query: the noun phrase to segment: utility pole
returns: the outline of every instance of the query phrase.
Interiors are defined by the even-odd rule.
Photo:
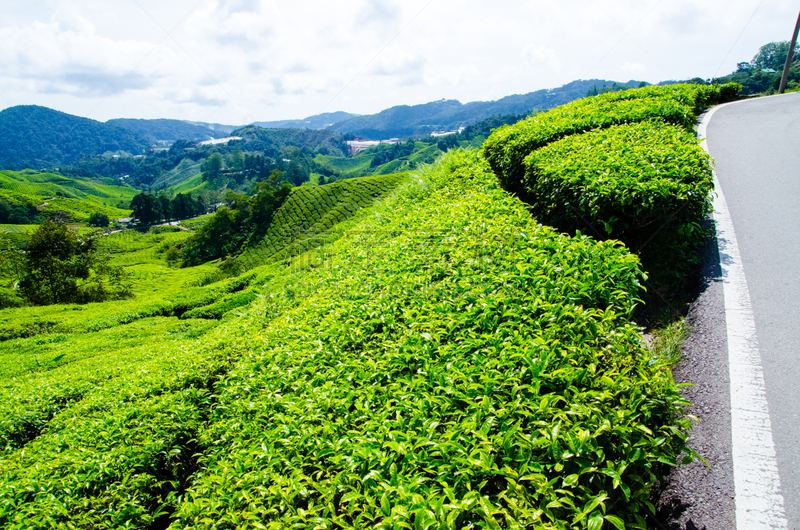
[[[779,90],[780,95],[784,93],[787,85],[789,72],[791,67],[794,49],[795,48],[798,36],[798,32],[800,29],[800,13],[798,17],[789,49],[787,55],[786,63],[784,68]]]

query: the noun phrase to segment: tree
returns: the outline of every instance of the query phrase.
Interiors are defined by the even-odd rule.
[[[109,225],[110,220],[107,214],[101,213],[92,213],[89,218],[88,222],[89,226],[101,227],[105,227]]]
[[[170,199],[164,195],[160,195],[158,199],[162,218],[168,221],[174,217],[172,210],[172,207]]]
[[[129,296],[130,292],[128,288],[122,285],[122,268],[108,265],[106,261],[99,258],[95,237],[79,237],[76,231],[59,222],[47,220],[34,231],[26,246],[22,274],[19,284],[20,293],[31,303],[37,305],[46,305],[60,303],[83,303]]]
[[[229,158],[231,170],[232,169],[239,171],[243,170],[245,167],[245,157],[243,153],[239,147],[236,147],[234,151],[230,154]]]
[[[161,201],[151,194],[140,193],[132,198],[131,207],[133,211],[133,215],[141,224],[148,225],[160,220],[163,216]]]
[[[771,42],[762,46],[751,62],[752,66],[757,69],[771,69],[781,73],[784,68],[790,44],[790,41],[781,41],[779,42]],[[794,54],[800,56],[800,45],[796,45]]]
[[[218,152],[214,152],[207,157],[201,166],[201,170],[203,173],[204,180],[212,180],[222,170],[224,162],[223,156]]]

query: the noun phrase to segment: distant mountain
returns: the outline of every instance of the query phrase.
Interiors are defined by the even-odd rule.
[[[208,124],[197,124],[181,120],[165,119],[112,119],[105,123],[125,129],[149,139],[154,144],[171,144],[178,140],[203,141],[226,136],[231,131],[216,130],[210,128]],[[236,127],[231,126],[232,131]]]
[[[397,137],[422,136],[437,131],[454,130],[462,126],[466,126],[495,115],[522,114],[535,109],[544,111],[586,96],[588,91],[593,88],[614,85],[613,81],[593,79],[573,81],[559,88],[541,90],[521,95],[511,95],[495,101],[462,103],[455,100],[444,100],[413,106],[403,105],[390,108],[375,114],[356,117],[336,124],[328,129],[344,133],[350,133],[362,138],[376,140]],[[641,84],[637,81],[615,84],[637,87]]]
[[[290,146],[311,153],[343,157],[349,151],[345,140],[353,138],[334,131],[290,128],[276,129],[268,129],[252,125],[233,131],[232,135],[243,138],[242,150],[263,152],[267,157],[279,157]]]
[[[301,120],[286,120],[263,122],[255,122],[252,124],[266,129],[285,128],[296,128],[301,129],[305,128],[312,129],[323,129],[328,128],[338,123],[360,116],[360,115],[339,111],[336,112],[324,113],[308,117]]]
[[[185,121],[189,124],[205,127],[222,135],[223,137],[228,135],[235,130],[241,127],[241,125],[227,125],[215,123],[211,123],[194,121]]]
[[[0,111],[0,168],[17,169],[31,168],[36,169],[70,164],[83,155],[123,151],[133,154],[142,154],[148,150],[150,143],[140,135],[116,126],[38,106],[16,106]]]

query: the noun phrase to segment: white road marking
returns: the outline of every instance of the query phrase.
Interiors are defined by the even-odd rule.
[[[762,367],[750,297],[731,217],[719,182],[715,172],[714,179],[716,194],[713,204],[722,274],[727,334],[731,402],[732,450],[737,530],[784,530],[788,527],[781,490]],[[712,116],[723,105],[710,109],[697,129],[707,151],[706,130]]]

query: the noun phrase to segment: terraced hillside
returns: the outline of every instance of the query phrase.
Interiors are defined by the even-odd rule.
[[[113,219],[130,216],[131,210],[126,207],[138,190],[128,186],[118,185],[107,180],[95,180],[76,177],[67,177],[50,173],[41,173],[31,170],[23,171],[0,171],[0,202],[10,206],[31,204],[36,207],[40,213],[46,216],[56,211],[68,212],[74,222],[87,222],[91,213],[102,213]]]
[[[393,190],[407,177],[406,173],[393,174],[342,180],[322,186],[293,188],[291,195],[277,212],[263,242],[236,258],[239,263],[246,263],[250,266],[277,259],[284,259],[317,247],[341,235],[341,224],[354,216],[361,210],[367,208]],[[339,230],[331,235],[331,231],[338,226]]]
[[[535,115],[513,125],[501,127],[488,138],[483,147],[483,154],[491,165],[501,186],[530,204],[532,213],[542,222],[570,233],[588,233],[600,239],[614,238],[622,241],[642,259],[656,289],[677,286],[697,262],[697,249],[707,235],[702,224],[711,206],[712,175],[708,157],[698,144],[694,129],[699,112],[712,105],[734,99],[741,87],[735,84],[719,85],[676,84],[609,93],[576,101],[543,114]]]

